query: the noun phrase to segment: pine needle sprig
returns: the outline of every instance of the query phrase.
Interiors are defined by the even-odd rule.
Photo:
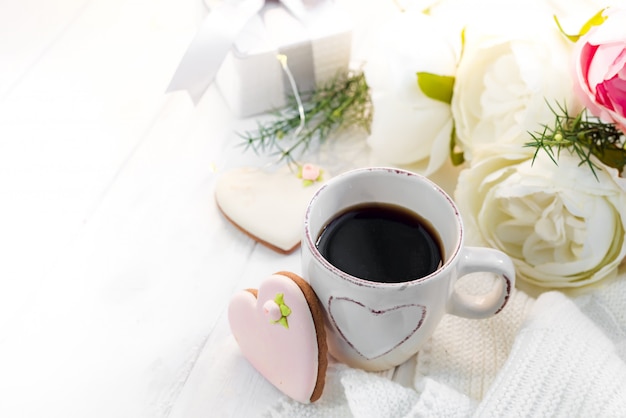
[[[304,125],[302,121],[299,105],[295,95],[289,95],[286,107],[274,112],[275,119],[268,122],[258,122],[256,130],[239,134],[246,149],[251,149],[258,153],[270,153],[278,156],[280,161],[295,163],[298,157],[308,151],[315,142],[322,143],[334,132],[352,125],[362,129],[369,133],[373,115],[373,110],[369,88],[363,72],[350,70],[338,74],[327,83],[317,87],[314,91],[302,94],[302,104],[304,112]]]
[[[555,116],[555,120],[553,126],[543,125],[543,130],[530,134],[534,142],[528,142],[524,146],[537,148],[533,157],[533,163],[541,149],[545,152],[556,165],[561,150],[565,149],[576,155],[581,160],[579,165],[587,165],[598,180],[596,170],[601,168],[593,162],[592,155],[603,163],[610,167],[616,168],[621,172],[626,164],[626,151],[624,147],[625,139],[624,134],[614,124],[601,122],[596,117],[589,117],[586,108],[574,116],[569,115],[566,105],[557,104],[557,109],[548,104],[549,108]]]

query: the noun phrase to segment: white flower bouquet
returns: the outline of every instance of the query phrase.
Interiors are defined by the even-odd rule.
[[[365,71],[371,90],[374,113],[368,144],[378,160],[397,165],[414,164],[429,176],[441,168],[448,158],[462,167],[454,196],[475,242],[502,250],[513,259],[521,281],[542,288],[571,288],[589,285],[614,276],[626,253],[626,192],[620,175],[626,163],[624,146],[626,127],[626,8],[589,1],[464,1],[442,0],[426,8],[413,8],[399,15],[379,37],[379,44],[373,49]]]

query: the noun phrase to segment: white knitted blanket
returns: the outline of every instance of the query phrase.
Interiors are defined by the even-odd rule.
[[[470,320],[446,315],[432,337],[413,360],[397,369],[395,377],[381,373],[369,373],[336,363],[329,365],[324,394],[315,404],[303,405],[285,398],[265,413],[271,417],[295,416],[302,417],[507,417],[511,416],[532,417],[626,417],[626,274],[621,273],[617,280],[587,295],[571,298],[557,292],[543,293],[535,300],[519,290],[515,292],[509,304],[498,316],[485,320]]]

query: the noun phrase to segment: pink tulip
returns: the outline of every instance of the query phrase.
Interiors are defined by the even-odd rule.
[[[575,90],[589,112],[607,123],[614,123],[622,132],[626,132],[626,9],[610,9],[604,14],[608,17],[602,24],[593,27],[577,41],[575,52]]]

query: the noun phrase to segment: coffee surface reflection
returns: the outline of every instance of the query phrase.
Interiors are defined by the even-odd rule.
[[[431,274],[441,266],[443,258],[440,241],[430,224],[417,214],[405,208],[396,205],[377,203],[366,203],[347,208],[332,219],[322,230],[315,245],[323,257],[334,266],[355,277],[369,281],[385,283],[397,283],[411,281]]]

